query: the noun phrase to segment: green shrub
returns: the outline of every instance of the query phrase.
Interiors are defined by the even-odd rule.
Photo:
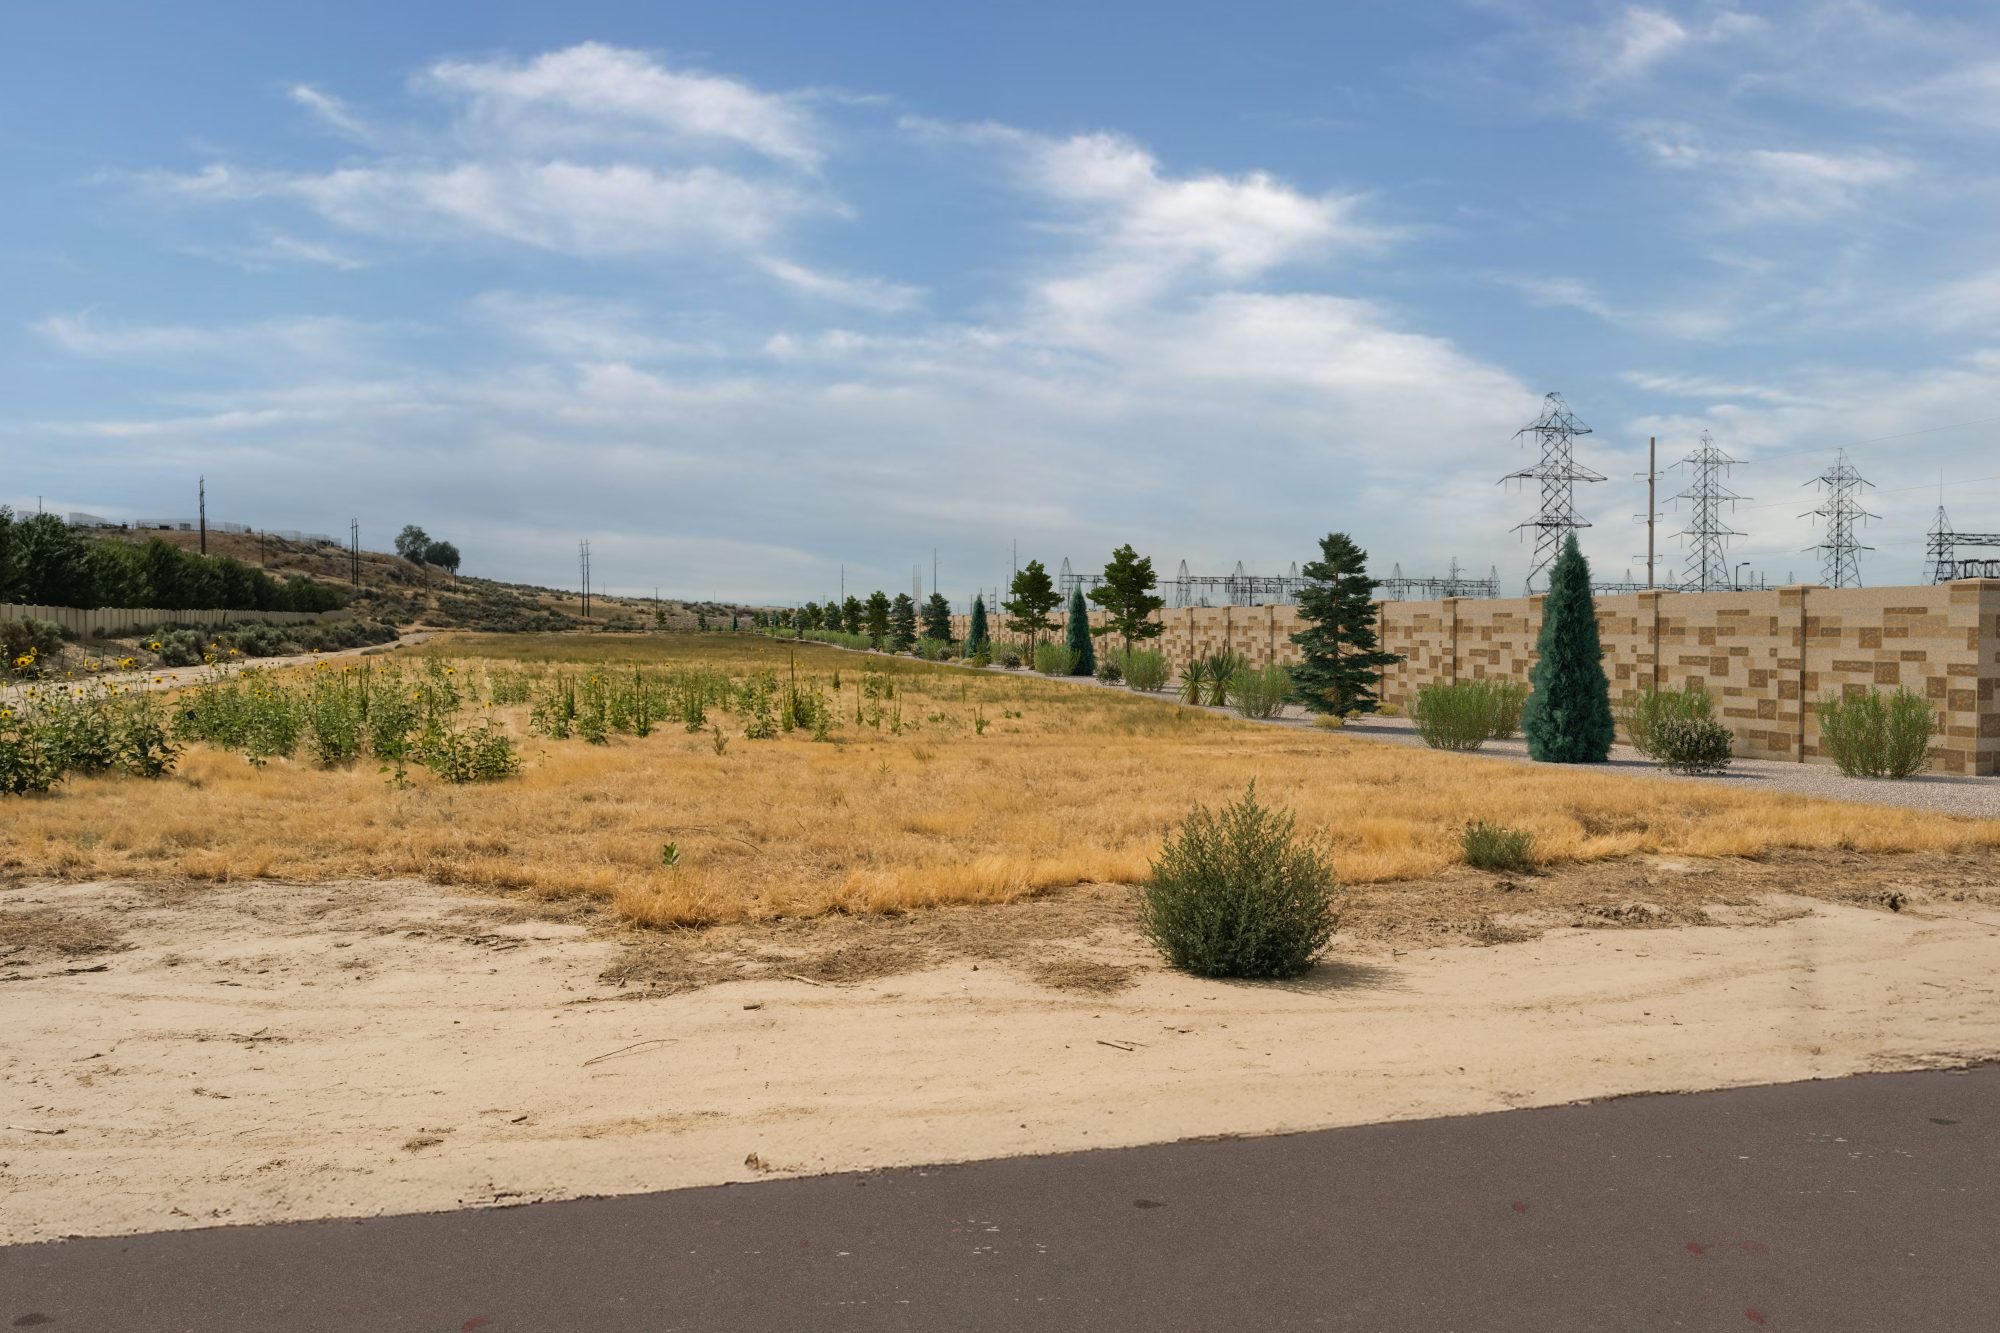
[[[55,746],[37,716],[20,703],[0,701],[0,794],[17,795],[47,793],[63,777],[63,768]]]
[[[950,642],[941,639],[926,637],[917,640],[915,650],[917,657],[927,661],[941,661],[946,659],[950,652]]]
[[[1434,683],[1422,685],[1407,710],[1419,736],[1431,748],[1462,752],[1477,751],[1486,741],[1513,735],[1518,729],[1527,688],[1516,681],[1490,678]]]
[[[1733,735],[1725,725],[1711,718],[1670,716],[1658,719],[1651,729],[1649,754],[1661,765],[1674,772],[1686,774],[1711,774],[1726,771],[1733,756]]]
[[[34,679],[54,665],[62,650],[64,641],[61,628],[53,622],[31,618],[0,620],[0,678],[9,675],[22,679]]]
[[[427,738],[419,756],[422,763],[446,782],[458,784],[504,779],[518,771],[520,762],[512,741],[490,723],[482,727],[440,731]]]
[[[1123,667],[1116,650],[1108,650],[1100,655],[1094,675],[1098,681],[1108,684],[1116,684],[1123,679]]]
[[[1713,716],[1713,699],[1703,687],[1696,685],[1681,689],[1659,690],[1642,689],[1626,696],[1618,707],[1618,720],[1633,748],[1650,757],[1655,757],[1654,738],[1661,723],[1670,719],[1710,720]]]
[[[1034,650],[1034,669],[1040,674],[1052,676],[1066,676],[1072,674],[1077,664],[1077,654],[1064,643],[1041,643]]]
[[[1904,778],[1924,771],[1930,763],[1930,739],[1939,725],[1928,699],[1901,686],[1890,695],[1872,689],[1822,700],[1814,706],[1819,722],[1821,750],[1833,757],[1841,772],[1849,776]]]
[[[1119,659],[1126,683],[1132,689],[1147,692],[1158,692],[1165,687],[1170,673],[1165,655],[1156,650],[1134,649],[1119,655]]]
[[[1253,784],[1242,799],[1215,813],[1198,804],[1169,839],[1153,865],[1142,908],[1142,928],[1173,966],[1200,976],[1258,978],[1295,976],[1309,969],[1335,930],[1337,884],[1330,863],[1318,849],[1297,837],[1291,812],[1266,808],[1257,801]]]
[[[1532,870],[1535,863],[1533,851],[1534,837],[1530,831],[1491,824],[1480,821],[1467,825],[1461,832],[1461,843],[1464,860],[1470,866],[1481,869],[1522,873]]]
[[[1230,675],[1226,683],[1227,701],[1242,717],[1255,719],[1269,719],[1280,712],[1291,693],[1291,675],[1282,664],[1272,663],[1260,668],[1242,666]]]

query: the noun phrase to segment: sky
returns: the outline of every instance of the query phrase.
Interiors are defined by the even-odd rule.
[[[599,590],[792,602],[931,579],[961,604],[1029,558],[1091,570],[1128,541],[1165,571],[1284,573],[1331,530],[1351,532],[1380,574],[1496,569],[1510,592],[1527,574],[1536,495],[1500,481],[1536,460],[1514,435],[1557,390],[1590,428],[1577,457],[1608,479],[1577,489],[1597,576],[1644,578],[1647,439],[1677,461],[1707,432],[1735,460],[1732,561],[1773,582],[1818,579],[1815,478],[1844,450],[1870,482],[1862,573],[1870,585],[1920,581],[1926,530],[1942,498],[1959,530],[2000,531],[2000,7],[1977,3],[1566,4],[1495,0],[1316,3],[846,3],[120,4],[15,0],[0,19],[0,503],[117,518],[190,518],[205,475],[211,520],[341,534],[382,550],[406,522],[459,545],[468,573],[569,587],[586,537]],[[1660,579],[1673,581],[1683,560],[1685,467],[1662,480]]]

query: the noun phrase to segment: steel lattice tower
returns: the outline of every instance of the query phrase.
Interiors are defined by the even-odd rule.
[[[1530,435],[1539,446],[1540,458],[1535,465],[1502,478],[1502,484],[1511,481],[1540,483],[1541,505],[1536,517],[1516,527],[1534,531],[1534,547],[1526,585],[1532,593],[1536,576],[1552,564],[1561,551],[1565,539],[1579,528],[1591,526],[1575,512],[1573,492],[1575,482],[1600,482],[1606,478],[1574,460],[1574,440],[1592,430],[1576,418],[1559,392],[1546,394],[1541,417],[1516,433],[1515,439]]]
[[[1688,543],[1681,589],[1689,591],[1706,591],[1733,588],[1734,582],[1726,553],[1729,539],[1744,535],[1726,525],[1721,516],[1723,508],[1746,498],[1729,490],[1723,482],[1730,468],[1740,463],[1724,453],[1704,430],[1697,448],[1677,465],[1691,469],[1691,484],[1672,499],[1676,503],[1685,500],[1690,504],[1689,523],[1678,535]]]
[[[1805,514],[1826,520],[1826,537],[1817,546],[1804,548],[1821,552],[1823,582],[1830,588],[1861,587],[1858,553],[1874,548],[1861,545],[1855,534],[1856,521],[1879,517],[1864,509],[1858,498],[1861,488],[1871,486],[1848,461],[1845,451],[1840,450],[1835,465],[1807,484],[1824,488],[1826,497],[1821,506]]]

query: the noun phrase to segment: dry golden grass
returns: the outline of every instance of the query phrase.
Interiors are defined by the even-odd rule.
[[[170,779],[72,779],[51,798],[7,801],[0,830],[0,873],[8,877],[346,880],[405,876],[553,896],[609,898],[627,919],[658,925],[1011,900],[1052,886],[1142,879],[1164,833],[1193,803],[1229,800],[1254,778],[1263,799],[1293,806],[1303,829],[1323,836],[1344,879],[1361,883],[1430,875],[1458,861],[1459,828],[1474,818],[1531,829],[1544,858],[1568,863],[1636,854],[1753,855],[1784,848],[1896,851],[1959,850],[2000,844],[2000,821],[1967,821],[1898,808],[1842,804],[1425,752],[1317,731],[1252,725],[1131,693],[804,647],[796,651],[800,676],[842,677],[836,744],[815,743],[801,733],[761,742],[742,738],[740,718],[714,713],[730,738],[726,752],[671,722],[646,740],[621,736],[605,747],[528,736],[523,708],[494,710],[522,742],[528,765],[521,777],[488,786],[449,787],[420,774],[407,790],[387,785],[372,762],[325,772],[303,758],[254,769],[237,756],[194,745]],[[576,663],[790,668],[792,647],[746,637],[458,637],[428,646],[469,668]],[[854,723],[862,670],[894,677],[903,734]],[[661,865],[663,843],[679,846],[680,866]]]

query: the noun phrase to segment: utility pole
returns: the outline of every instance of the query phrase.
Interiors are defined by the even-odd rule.
[[[358,517],[350,520],[350,536],[349,559],[351,581],[357,590],[361,587],[359,552]]]
[[[205,475],[198,480],[198,513],[200,552],[204,557],[207,553],[207,534],[205,512]]]
[[[1645,475],[1648,485],[1648,508],[1645,518],[1647,529],[1647,577],[1646,586],[1649,591],[1655,589],[1655,540],[1657,509],[1657,499],[1656,490],[1659,477],[1657,466],[1657,437],[1649,437],[1649,452],[1648,471]]]
[[[590,616],[590,560],[589,541],[585,539],[579,542],[580,578],[580,590],[582,617],[587,623]]]

